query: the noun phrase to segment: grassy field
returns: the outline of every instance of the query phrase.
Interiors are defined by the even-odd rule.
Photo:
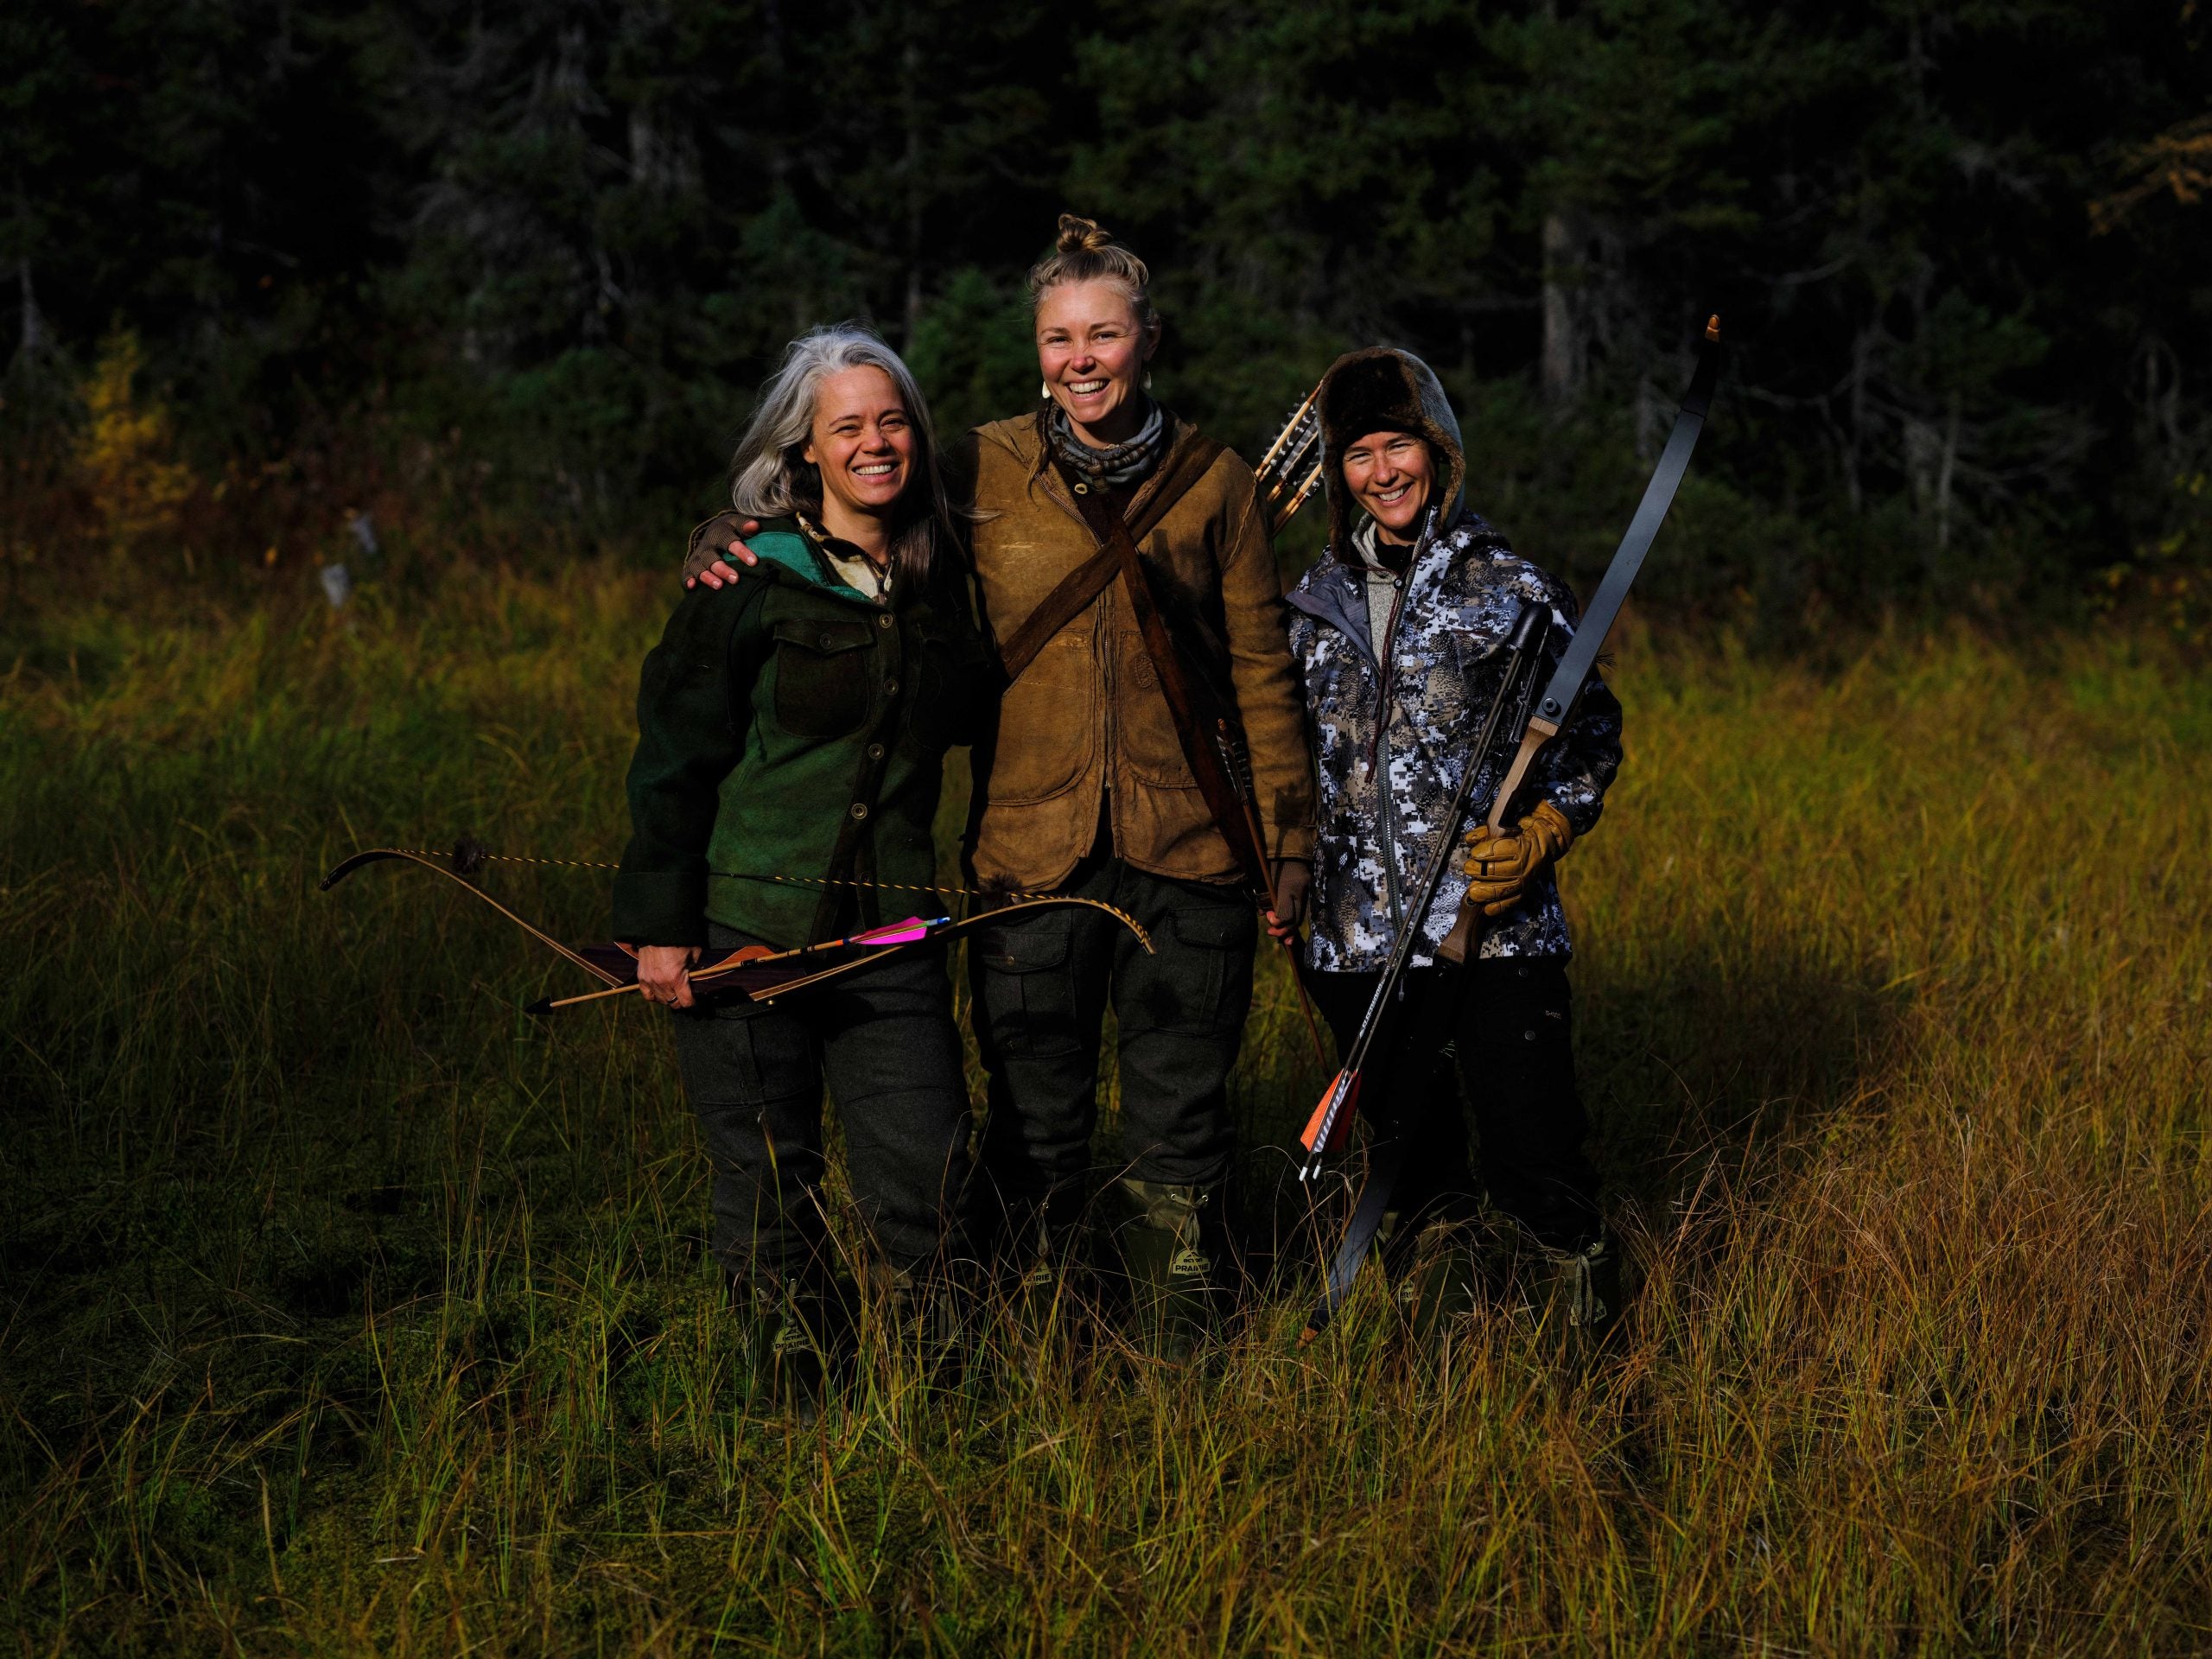
[[[1294,1351],[1299,1295],[1262,1302],[1205,1368],[1159,1376],[1106,1346],[1029,1369],[984,1363],[945,1392],[886,1362],[811,1428],[737,1412],[729,1327],[700,1255],[705,1176],[660,1025],[636,1007],[541,1027],[515,1009],[573,972],[429,876],[381,868],[320,896],[315,877],[359,845],[442,846],[468,831],[500,850],[613,859],[634,668],[667,594],[588,568],[540,581],[458,575],[404,610],[271,616],[167,596],[13,620],[0,644],[0,923],[14,968],[0,995],[0,1609],[21,1653],[748,1653],[2199,1652],[2212,1643],[2212,1171],[2207,1171],[2212,675],[2124,638],[2005,648],[1967,638],[1881,641],[1821,670],[1632,635],[1620,645],[1630,756],[1605,825],[1569,861],[1583,1071],[1639,1293],[1616,1349],[1580,1381],[1560,1376],[1510,1305],[1477,1317],[1440,1368],[1409,1361],[1370,1290],[1311,1354]],[[1237,1083],[1254,1186],[1268,1189],[1319,1079],[1272,969]],[[495,866],[493,891],[568,938],[604,929],[602,873]]]

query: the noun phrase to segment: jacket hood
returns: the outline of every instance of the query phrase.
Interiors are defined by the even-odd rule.
[[[1440,527],[1455,523],[1464,505],[1465,460],[1461,430],[1439,379],[1426,363],[1410,353],[1390,347],[1372,347],[1345,354],[1332,365],[1323,379],[1319,397],[1325,489],[1330,512],[1330,547],[1340,559],[1351,556],[1351,531],[1362,513],[1342,480],[1341,455],[1348,446],[1371,433],[1384,430],[1412,432],[1427,442],[1443,464],[1440,486],[1431,503],[1430,526]]]

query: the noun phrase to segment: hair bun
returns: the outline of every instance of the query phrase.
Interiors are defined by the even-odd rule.
[[[1155,334],[1160,324],[1148,296],[1149,271],[1144,262],[1091,219],[1065,213],[1058,217],[1055,250],[1039,261],[1028,273],[1028,285],[1034,306],[1041,307],[1046,291],[1062,283],[1103,281],[1115,284],[1126,295],[1141,327]]]
[[[1065,213],[1058,217],[1056,251],[1061,253],[1095,252],[1114,245],[1114,237],[1094,220]]]

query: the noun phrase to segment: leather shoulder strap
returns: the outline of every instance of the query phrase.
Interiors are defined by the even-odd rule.
[[[1243,733],[1233,706],[1226,705],[1205,681],[1190,675],[1157,602],[1127,523],[1104,492],[1070,474],[1055,457],[1053,463],[1103,552],[1116,561],[1186,763],[1213,819],[1257,902],[1272,903],[1272,882],[1255,803],[1243,784]]]
[[[1099,550],[1064,577],[1032,611],[1001,649],[1001,665],[1008,684],[1018,678],[1048,642],[1091,605],[1121,571],[1117,552],[1102,540]],[[1142,541],[1211,467],[1226,446],[1201,435],[1180,448],[1143,498],[1135,518],[1125,526],[1132,542]],[[1065,468],[1057,468],[1064,484],[1074,489]],[[1080,511],[1087,495],[1074,496]],[[1085,523],[1097,537],[1097,530],[1086,515]]]

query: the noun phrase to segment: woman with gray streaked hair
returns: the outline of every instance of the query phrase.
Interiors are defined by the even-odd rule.
[[[988,664],[924,403],[903,362],[874,334],[849,326],[820,329],[792,343],[733,459],[733,502],[762,526],[752,539],[766,580],[685,594],[643,671],[628,791],[633,830],[614,887],[616,937],[638,949],[640,987],[675,1011],[678,1064],[715,1166],[713,1249],[746,1316],[755,1392],[810,1400],[850,1325],[824,1255],[821,1096],[825,1082],[843,1125],[850,1190],[874,1248],[866,1272],[905,1311],[945,1243],[967,1174],[970,1112],[943,949],[911,950],[840,980],[836,992],[764,1007],[695,995],[687,972],[703,950],[788,949],[840,938],[917,912],[936,916],[934,824],[945,748],[970,741],[991,707]]]

